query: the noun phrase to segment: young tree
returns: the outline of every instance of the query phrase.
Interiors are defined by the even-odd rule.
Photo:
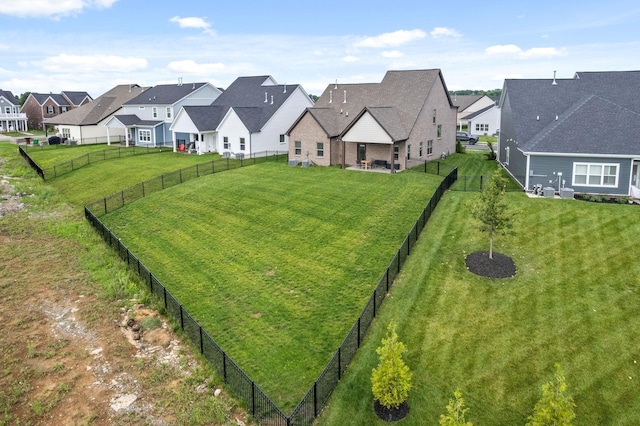
[[[493,237],[495,232],[509,230],[512,225],[512,216],[503,197],[506,191],[506,186],[508,181],[502,169],[498,169],[494,173],[488,185],[482,191],[481,196],[471,204],[471,213],[473,217],[481,222],[480,230],[489,234],[489,258],[493,260]]]
[[[555,364],[556,371],[555,375],[555,379],[546,383],[542,387],[542,397],[536,404],[534,408],[533,415],[529,417],[529,421],[526,426],[571,426],[576,415],[574,411],[575,405],[572,397],[566,394],[567,386],[563,372],[559,364]]]
[[[396,324],[392,321],[388,327],[386,337],[382,339],[382,345],[376,349],[380,361],[378,367],[374,368],[372,375],[372,388],[374,399],[387,409],[394,408],[398,408],[402,403],[406,401],[411,385],[412,374],[402,358],[402,354],[406,351],[405,345],[398,340],[398,336],[396,332]]]
[[[465,414],[469,409],[464,407],[464,399],[462,398],[462,394],[460,390],[456,390],[454,393],[455,400],[450,399],[447,407],[447,414],[441,414],[439,422],[440,426],[472,426],[473,424],[465,420]]]

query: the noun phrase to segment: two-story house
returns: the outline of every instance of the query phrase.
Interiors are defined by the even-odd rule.
[[[388,71],[380,83],[348,84],[332,84],[328,86],[312,108],[306,109],[288,131],[290,160],[308,161],[318,165],[340,165],[344,168],[350,166],[364,164],[382,165],[392,171],[401,170],[423,161],[438,158],[444,154],[455,152],[456,110],[448,93],[441,71],[437,69],[425,70]]]
[[[1,90],[0,88],[0,132],[15,131],[27,131],[27,118],[26,114],[20,112],[20,105],[19,100],[15,97],[11,91]]]
[[[185,106],[178,113],[171,129],[176,135],[188,134],[186,150],[197,153],[218,152],[236,157],[269,151],[288,151],[286,131],[305,108],[312,106],[313,102],[301,86],[296,84],[279,85],[271,76],[238,77],[210,106]],[[177,143],[173,150],[186,149]],[[177,135],[173,141],[181,140]]]
[[[20,110],[27,115],[29,129],[42,129],[42,124],[44,120],[69,111],[92,101],[92,97],[86,92],[76,91],[64,91],[59,94],[30,93]]]
[[[151,146],[174,146],[178,140],[185,141],[189,138],[189,134],[179,132],[175,133],[171,131],[171,126],[178,111],[183,107],[189,105],[198,105],[202,106],[209,105],[223,92],[209,83],[190,83],[184,84],[180,82],[176,84],[166,84],[154,86],[138,96],[124,103],[122,111],[110,119],[105,125],[110,129],[126,129],[126,145],[133,141],[136,145]]]

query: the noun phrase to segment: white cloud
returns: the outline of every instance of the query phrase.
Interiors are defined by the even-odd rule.
[[[551,57],[566,56],[566,50],[552,47],[540,48],[533,48],[526,50],[524,50],[513,44],[507,45],[497,45],[489,47],[485,49],[485,54],[493,56],[513,56],[524,59],[539,58],[549,58]]]
[[[178,24],[182,28],[190,28],[201,29],[207,33],[213,34],[215,32],[211,28],[211,23],[207,22],[205,18],[195,17],[186,17],[182,18],[178,16],[174,16],[168,21]]]
[[[386,33],[372,37],[368,37],[354,44],[355,47],[364,47],[379,48],[400,46],[425,37],[427,35],[421,30],[417,29],[415,30],[399,30],[394,32]]]
[[[393,59],[403,57],[404,55],[402,52],[395,50],[391,51],[386,51],[382,52],[382,56],[385,58],[388,58]]]
[[[538,58],[551,57],[563,56],[567,53],[563,49],[559,49],[550,47],[551,48],[533,48],[522,52],[520,56],[524,58],[534,58],[534,57]]]
[[[143,58],[115,56],[116,55],[91,55],[85,56],[75,55],[62,54],[39,61],[31,61],[30,64],[41,68],[42,70],[53,73],[91,73],[114,72],[129,72],[146,68],[147,66],[147,60]]]
[[[252,66],[248,64],[241,64],[227,65],[223,63],[198,63],[192,60],[182,60],[180,61],[173,61],[168,64],[166,68],[169,72],[184,75],[197,75],[202,76],[220,74],[241,74],[249,72],[252,70]]]
[[[0,0],[0,14],[21,17],[44,17],[48,16],[55,18],[81,13],[85,8],[110,8],[117,0],[29,0],[25,1],[7,0]]]
[[[343,57],[343,61],[346,62],[350,63],[359,61],[360,59],[357,57],[350,55]]]
[[[435,27],[430,33],[430,35],[434,38],[454,37],[455,38],[460,37],[463,35],[454,29],[452,29],[444,27]]]
[[[491,46],[485,49],[485,53],[488,55],[508,55],[517,54],[523,51],[518,46],[511,44],[507,45],[499,45]]]

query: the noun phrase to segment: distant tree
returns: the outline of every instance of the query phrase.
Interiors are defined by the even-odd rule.
[[[473,424],[465,420],[465,414],[469,409],[464,407],[464,399],[462,398],[462,394],[460,390],[456,390],[454,393],[455,400],[451,398],[446,408],[447,410],[447,414],[441,414],[439,422],[439,426],[472,426]]]
[[[376,349],[380,361],[378,367],[374,368],[372,375],[372,390],[374,398],[383,406],[388,409],[393,408],[398,408],[402,403],[406,401],[411,385],[412,374],[402,358],[403,353],[407,351],[404,344],[398,340],[395,322],[391,322],[388,327],[387,333],[386,337],[382,339],[382,345]]]
[[[31,93],[32,92],[25,92],[18,96],[18,100],[21,106],[24,105],[25,102],[28,97]]]
[[[559,364],[555,364],[556,371],[554,379],[546,383],[542,387],[542,397],[536,404],[527,424],[527,426],[571,426],[576,416],[574,411],[575,405],[572,397],[566,394],[567,386],[563,372]]]
[[[309,94],[310,99],[315,103],[318,100],[319,96],[313,94]]]
[[[474,218],[481,222],[480,230],[489,234],[489,258],[493,260],[493,237],[496,232],[501,231],[506,231],[512,227],[512,215],[508,208],[508,206],[504,200],[504,196],[508,180],[502,169],[497,169],[494,173],[489,183],[481,192],[480,197],[471,202],[470,206],[471,214]]]

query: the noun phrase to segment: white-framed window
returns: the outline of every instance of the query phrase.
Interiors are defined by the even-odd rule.
[[[441,138],[442,136],[442,126],[443,125],[439,124],[437,126],[437,138]]]
[[[411,146],[409,143],[407,146],[407,159],[410,160],[411,158]]]
[[[394,146],[394,160],[398,160],[399,158],[399,146],[395,145]]]
[[[172,111],[171,107],[166,107],[166,118],[168,119],[172,118]]]
[[[419,157],[422,157],[423,155],[423,147],[424,143],[422,141],[420,142],[419,143]]]
[[[324,143],[320,142],[317,142],[317,157],[323,157],[324,155]]]
[[[510,147],[505,147],[505,164],[507,164],[508,166],[510,159]]]
[[[489,124],[486,124],[476,123],[475,127],[477,132],[488,132],[489,130]]]
[[[54,107],[52,106],[47,106],[47,114],[54,114]]]
[[[70,139],[71,137],[70,132],[70,128],[61,128],[61,133],[63,138],[65,138]]]
[[[280,143],[283,144],[285,143],[286,139],[285,140],[285,136],[284,134],[280,134],[279,139]]]
[[[153,118],[157,118],[158,116],[158,111],[157,107],[152,107],[152,116]]]
[[[62,106],[61,108],[61,112],[63,113],[68,111],[68,107],[66,106]]]
[[[433,119],[432,117],[433,124],[436,124],[437,114],[437,109],[433,109]]]
[[[615,163],[573,163],[573,174],[572,185],[575,186],[613,187],[618,187],[619,168],[619,164]]]
[[[240,139],[240,150],[243,151],[245,150],[245,139],[246,138],[242,137]]]
[[[228,150],[230,147],[229,141],[227,136],[224,136],[223,139],[223,149]]]
[[[294,143],[295,151],[295,155],[301,155],[301,141],[295,141]]]
[[[427,143],[427,155],[432,155],[433,153],[433,140],[428,140]]]
[[[141,142],[151,142],[151,130],[147,129],[139,129],[138,134],[140,143]]]
[[[5,113],[7,114],[11,114],[11,108],[12,107],[8,106],[6,107],[5,108]]]

